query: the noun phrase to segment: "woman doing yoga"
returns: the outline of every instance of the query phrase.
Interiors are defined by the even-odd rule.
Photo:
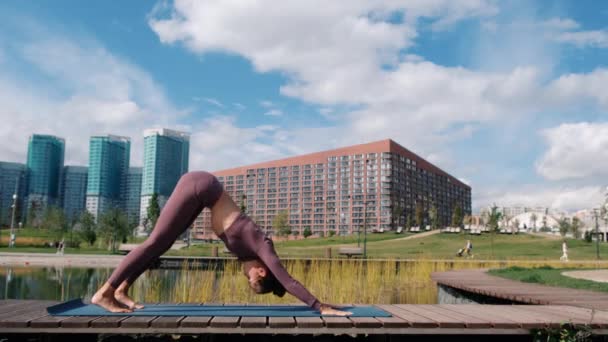
[[[212,229],[224,242],[228,250],[235,254],[242,263],[244,273],[252,290],[259,294],[272,292],[276,295],[282,297],[286,291],[293,295],[322,314],[327,314],[344,316],[352,313],[338,310],[320,302],[300,283],[291,277],[282,265],[274,249],[273,243],[246,214],[242,213],[228,194],[224,192],[222,186],[215,176],[205,171],[194,171],[186,174],[181,177],[163,209],[152,232],[148,238],[124,257],[110,277],[92,297],[91,302],[113,312],[131,312],[144,306],[133,301],[128,295],[128,290],[132,283],[162,254],[169,249],[179,235],[189,227],[204,208],[211,208]]]

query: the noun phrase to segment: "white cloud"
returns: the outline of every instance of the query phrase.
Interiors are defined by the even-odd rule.
[[[87,38],[72,39],[47,31],[46,35],[24,36],[19,42],[20,49],[0,66],[0,102],[4,108],[0,112],[0,121],[8,124],[0,125],[0,136],[11,144],[0,144],[0,159],[24,162],[27,149],[27,139],[32,133],[53,134],[66,139],[66,164],[87,165],[90,136],[112,134],[127,136],[132,139],[132,165],[141,165],[143,156],[143,129],[152,126],[165,126],[178,127],[178,120],[187,113],[176,109],[168,99],[164,91],[147,72],[125,60],[114,55],[98,43]],[[29,66],[30,74],[14,74],[13,63],[24,63]]]
[[[272,109],[264,113],[264,115],[269,116],[282,116],[283,114],[284,113],[280,110],[275,108],[276,109]]]
[[[551,186],[518,186],[517,190],[508,189],[506,190],[495,190],[480,194],[476,203],[476,208],[478,209],[496,204],[498,206],[521,206],[534,207],[539,206],[559,210],[568,211],[572,211],[584,208],[589,208],[596,207],[602,203],[604,199],[603,190],[602,186],[584,186],[580,187],[559,185]]]
[[[548,145],[548,149],[536,164],[537,173],[550,180],[579,179],[596,179],[606,181],[608,177],[608,123],[591,123],[584,122],[573,124],[562,124],[556,127],[541,132]]]
[[[218,107],[223,108],[224,106],[221,102],[216,99],[212,98],[203,98],[204,101]]]
[[[272,108],[276,106],[276,104],[271,101],[265,100],[263,100],[259,102],[262,107],[267,108]]]
[[[331,114],[336,126],[278,130],[271,138],[285,153],[296,154],[390,137],[421,155],[437,156],[437,164],[451,162],[441,157],[453,141],[470,137],[484,124],[507,123],[513,120],[527,121],[541,113],[592,104],[607,108],[608,101],[602,86],[608,80],[605,68],[586,74],[573,74],[555,78],[551,73],[557,53],[550,41],[554,35],[578,29],[580,24],[568,18],[555,18],[539,22],[535,20],[521,21],[508,26],[508,35],[492,18],[498,11],[493,2],[475,0],[462,2],[447,1],[379,2],[350,1],[345,3],[284,1],[270,5],[262,1],[254,3],[213,3],[177,0],[173,7],[152,13],[149,23],[164,44],[181,44],[197,54],[220,51],[237,54],[249,60],[258,72],[278,71],[285,75],[287,81],[280,89],[281,94],[295,98],[326,108],[355,108],[354,110]],[[435,30],[442,30],[461,20],[480,18],[490,26],[487,44],[477,53],[484,71],[455,67],[444,67],[407,53],[419,34],[417,29],[422,17]],[[272,102],[264,101],[259,104],[269,110],[277,108]],[[402,13],[403,21],[387,21],[390,16]]]
[[[240,111],[246,109],[246,106],[240,103],[235,103],[237,102],[233,103],[233,105],[236,109]]]
[[[565,32],[556,35],[555,40],[565,43],[569,43],[579,47],[587,47],[608,48],[608,30],[593,30],[591,31],[587,31]]]

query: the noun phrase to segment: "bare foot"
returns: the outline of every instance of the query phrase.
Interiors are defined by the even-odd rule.
[[[114,298],[113,294],[109,293],[102,293],[98,292],[92,297],[91,302],[96,305],[100,306],[105,309],[111,312],[118,313],[128,313],[134,311],[129,308],[123,308],[118,301]]]
[[[117,291],[114,294],[114,298],[120,303],[126,306],[130,309],[140,309],[144,308],[144,305],[137,303],[133,300],[125,293]]]

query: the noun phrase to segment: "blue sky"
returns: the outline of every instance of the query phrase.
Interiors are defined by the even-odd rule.
[[[192,133],[191,168],[213,170],[353,144],[391,138],[473,186],[473,208],[490,204],[548,206],[566,211],[592,207],[601,202],[608,177],[608,24],[608,5],[603,1],[517,1],[501,2],[488,0],[436,1],[352,1],[347,2],[301,1],[214,2],[202,1],[121,2],[41,1],[5,1],[0,3],[0,100],[2,104],[0,136],[15,143],[0,145],[0,160],[24,162],[28,136],[33,133],[55,134],[66,138],[68,164],[87,165],[89,136],[100,134],[117,134],[132,137],[132,165],[142,165],[142,129],[154,127],[181,129]]]

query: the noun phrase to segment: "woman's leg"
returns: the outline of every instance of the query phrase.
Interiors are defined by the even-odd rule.
[[[121,261],[108,280],[95,295],[91,301],[110,310],[122,311],[113,297],[116,289],[127,279],[132,281],[144,271],[153,260],[169,249],[177,237],[187,229],[204,208],[213,206],[224,190],[216,177],[205,171],[188,172],[181,177],[163,209],[152,232],[146,241],[133,250]],[[105,300],[110,294],[114,300]]]

